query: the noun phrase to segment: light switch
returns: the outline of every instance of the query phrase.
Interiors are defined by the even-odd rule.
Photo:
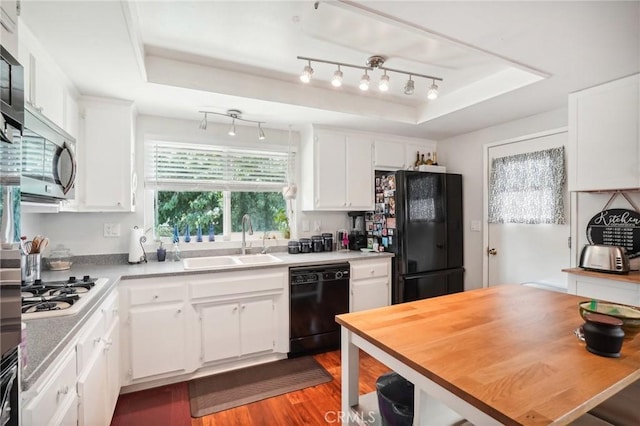
[[[472,220],[471,223],[471,231],[478,232],[480,232],[482,228],[480,220]]]
[[[321,228],[321,221],[317,220],[315,221],[314,222],[314,232],[320,232]]]
[[[310,229],[310,225],[308,220],[303,220],[302,223],[302,231],[305,232],[309,232]]]

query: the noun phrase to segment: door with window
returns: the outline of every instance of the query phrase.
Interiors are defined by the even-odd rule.
[[[486,232],[485,285],[535,283],[542,286],[566,287],[566,278],[561,269],[570,266],[569,225],[570,214],[569,199],[566,182],[566,162],[563,155],[568,140],[566,131],[557,131],[491,145],[487,149],[487,198]]]

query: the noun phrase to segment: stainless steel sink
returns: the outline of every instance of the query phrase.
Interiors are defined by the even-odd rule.
[[[270,254],[249,254],[251,255],[231,256],[216,256],[189,258],[183,259],[183,265],[185,270],[223,269],[249,265],[269,264],[282,262],[282,259],[276,257]]]

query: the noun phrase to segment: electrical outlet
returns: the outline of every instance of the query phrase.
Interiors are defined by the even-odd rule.
[[[315,221],[314,222],[314,232],[320,232],[321,228],[321,221],[317,220]]]
[[[121,228],[119,223],[105,223],[103,227],[103,233],[104,237],[120,237],[121,233]]]
[[[477,220],[472,220],[471,223],[471,231],[478,232],[482,231],[481,230],[481,221]]]

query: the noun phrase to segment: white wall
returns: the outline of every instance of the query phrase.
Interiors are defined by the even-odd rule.
[[[42,214],[26,213],[22,215],[21,232],[31,238],[38,233],[50,237],[50,248],[58,244],[65,244],[75,255],[127,253],[130,231],[133,226],[149,228],[151,224],[145,222],[144,192],[144,185],[139,183],[135,199],[140,200],[135,213],[72,213]],[[278,145],[286,147],[288,143],[288,131],[269,129],[264,129],[267,137],[266,141],[258,141],[256,129],[252,126],[245,127],[239,124],[237,137],[227,136],[228,124],[218,124],[210,122],[205,132],[199,128],[199,121],[181,120],[142,115],[137,117],[136,142],[136,171],[142,184],[144,175],[144,140],[150,138],[197,143],[209,143],[237,145],[261,148]],[[330,212],[295,212],[292,224],[292,238],[314,235],[320,232],[334,232],[338,229],[347,227],[348,221],[346,213]],[[121,228],[121,237],[103,237],[103,227],[105,223],[119,223]],[[292,132],[292,146],[296,150],[300,139],[298,132]],[[310,232],[296,231],[302,229],[302,220],[310,222]],[[297,168],[294,181],[299,182],[301,170]],[[314,225],[317,221],[320,225],[320,231],[314,231]],[[183,248],[195,248],[196,244],[192,244]],[[253,238],[260,238],[256,233]]]
[[[483,149],[486,144],[566,126],[568,122],[568,110],[564,108],[509,122],[470,133],[443,140],[438,142],[438,160],[439,164],[446,166],[448,173],[459,173],[463,175],[464,264],[465,268],[465,290],[481,288],[483,280],[483,257],[487,251],[483,244],[483,233],[471,231],[471,221],[483,221]]]

